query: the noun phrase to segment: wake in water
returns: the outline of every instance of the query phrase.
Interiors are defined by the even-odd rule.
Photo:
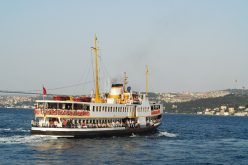
[[[30,130],[29,129],[19,128],[11,129],[13,128],[0,128],[0,132],[2,133],[3,132],[8,132],[6,133],[10,132],[14,132],[16,133],[23,132],[30,132]]]
[[[131,136],[128,136],[133,138],[137,137],[137,134],[136,136],[133,132]]]
[[[173,138],[177,137],[177,134],[171,133],[164,131],[159,131],[158,136],[159,137],[166,137]]]
[[[178,136],[177,134],[171,133],[164,131],[159,131],[158,133],[150,135],[150,136],[155,137],[153,136],[158,137],[165,137],[174,138]],[[139,137],[144,137],[142,136],[137,135],[133,133],[132,134],[132,135],[128,137],[134,138]]]
[[[54,139],[58,139],[55,137],[48,136],[42,135],[32,135],[34,136],[26,135],[27,136],[15,135],[17,136],[1,137],[0,138],[0,144],[16,144],[33,143],[37,143],[46,141]]]

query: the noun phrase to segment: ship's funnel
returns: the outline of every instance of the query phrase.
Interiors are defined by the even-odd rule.
[[[123,84],[112,84],[111,90],[110,91],[110,95],[113,96],[118,96],[122,94],[123,92]]]

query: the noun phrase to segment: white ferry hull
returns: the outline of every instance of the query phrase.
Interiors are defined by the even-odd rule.
[[[153,126],[147,126],[139,128],[127,128],[123,127],[109,128],[52,128],[36,127],[32,127],[31,130],[31,134],[34,135],[46,135],[51,136],[62,137],[69,138],[67,137],[76,138],[85,138],[100,137],[104,137],[123,136],[130,136],[134,134],[137,135],[151,134],[156,132],[157,128],[161,123],[157,123]]]

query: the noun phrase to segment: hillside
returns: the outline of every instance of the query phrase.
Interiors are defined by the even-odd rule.
[[[194,113],[205,110],[206,108],[210,108],[212,109],[216,107],[219,107],[223,105],[230,107],[235,107],[233,108],[238,109],[239,106],[243,106],[248,107],[248,96],[247,94],[243,95],[237,94],[230,94],[222,97],[211,98],[201,99],[180,103],[169,103],[161,102],[164,104],[166,113],[167,112],[186,113]]]

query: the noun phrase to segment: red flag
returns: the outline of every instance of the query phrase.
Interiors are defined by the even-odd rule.
[[[46,89],[43,85],[43,95],[46,95],[47,93]]]

